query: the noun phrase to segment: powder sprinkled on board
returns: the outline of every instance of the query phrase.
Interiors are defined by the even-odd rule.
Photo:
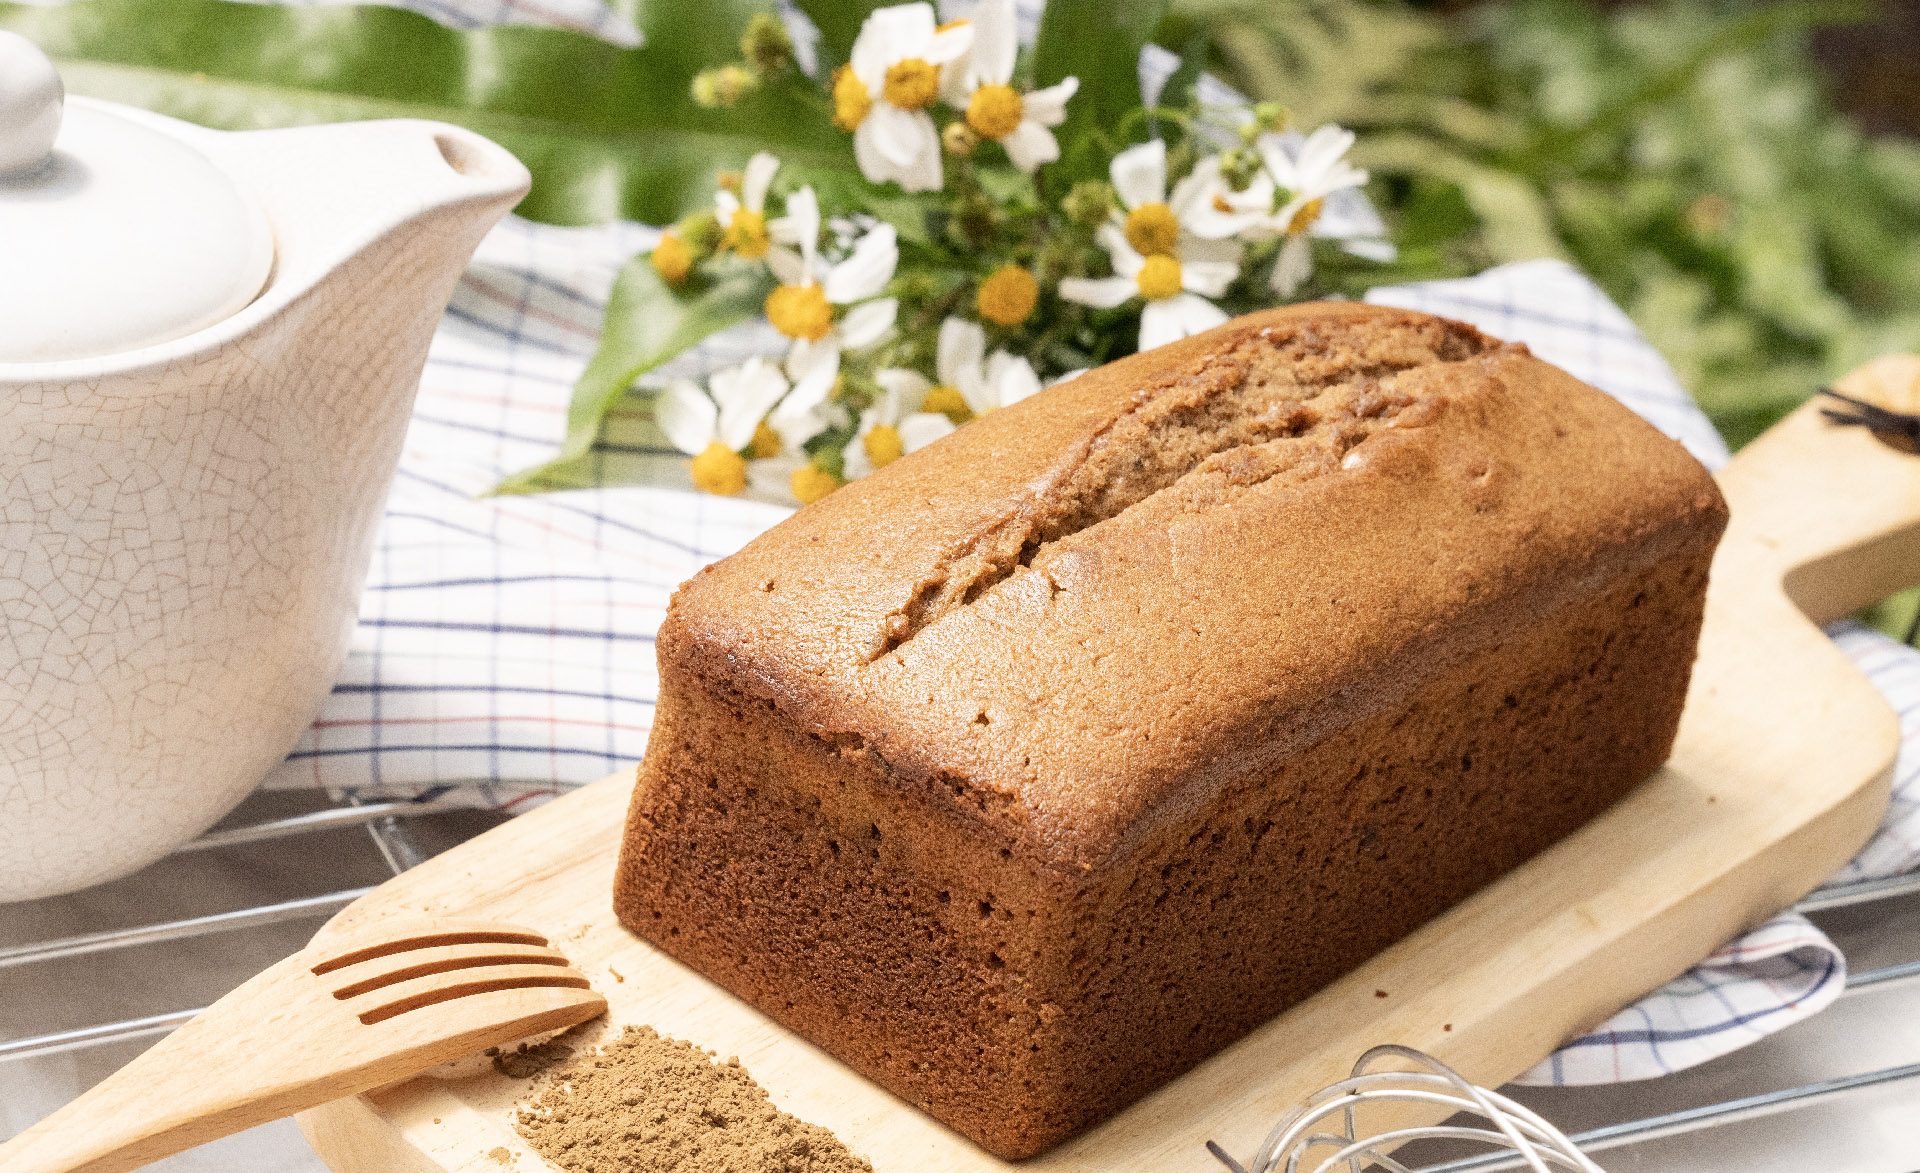
[[[570,1058],[574,1052],[574,1047],[563,1041],[564,1035],[538,1044],[521,1043],[513,1050],[490,1049],[487,1053],[495,1070],[501,1074],[513,1079],[528,1079],[540,1074]]]
[[[678,1173],[724,1173],[741,1170],[766,1170],[772,1173],[873,1173],[869,1163],[850,1152],[831,1132],[780,1111],[734,1057],[719,1063],[691,1044],[663,1037],[647,1026],[629,1026],[603,1047],[550,1069],[533,1102],[518,1110],[516,1129],[543,1158],[566,1173],[629,1173],[636,1170],[671,1169]]]

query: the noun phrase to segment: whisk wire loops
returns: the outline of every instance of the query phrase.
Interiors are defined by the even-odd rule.
[[[1388,1153],[1413,1140],[1453,1140],[1513,1151],[1535,1173],[1570,1170],[1580,1173],[1604,1173],[1563,1134],[1532,1110],[1503,1095],[1474,1085],[1446,1064],[1414,1048],[1387,1043],[1370,1049],[1356,1061],[1350,1077],[1317,1092],[1274,1125],[1251,1163],[1241,1166],[1213,1143],[1207,1147],[1234,1173],[1341,1173],[1362,1173],[1371,1168],[1393,1173],[1417,1173]],[[1363,1136],[1359,1124],[1359,1108],[1365,1104],[1425,1107],[1446,1121],[1464,1114],[1479,1120],[1395,1128]],[[1418,1070],[1373,1069],[1394,1060],[1414,1065]],[[1343,1131],[1327,1130],[1336,1118]]]

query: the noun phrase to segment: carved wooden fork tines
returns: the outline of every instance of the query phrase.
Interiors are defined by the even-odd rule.
[[[605,999],[538,933],[513,925],[489,922],[420,920],[377,924],[297,953],[242,985],[99,1085],[0,1148],[0,1168],[9,1173],[116,1173],[305,1108],[375,1088],[490,1047],[579,1024],[605,1012]]]

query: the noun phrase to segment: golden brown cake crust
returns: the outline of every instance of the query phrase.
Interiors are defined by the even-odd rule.
[[[625,924],[1002,1157],[1031,1156],[1138,1098],[1584,823],[1650,773],[1671,749],[1701,621],[1707,568],[1726,513],[1711,477],[1681,449],[1603,394],[1469,327],[1409,312],[1339,303],[1274,310],[1106,367],[994,414],[806,509],[681,588],[659,636],[662,691],[617,873],[614,907]]]
[[[660,634],[659,654],[773,704],[815,735],[857,734],[906,787],[952,790],[1034,859],[1080,871],[1110,863],[1172,810],[1189,809],[1250,766],[1249,754],[1276,762],[1317,736],[1392,704],[1408,678],[1388,666],[1452,654],[1544,609],[1550,595],[1652,560],[1725,513],[1715,485],[1695,460],[1615,401],[1516,347],[1427,315],[1348,302],[1273,309],[1105,367],[977,423],[802,512],[683,586]],[[1102,440],[1123,431],[1122,455],[1179,446],[1204,404],[1234,398],[1265,353],[1334,387],[1283,387],[1252,442],[1226,448],[1153,498],[1084,529],[1074,476],[1092,462],[1123,475]],[[958,575],[971,575],[938,619],[912,623],[913,605]]]

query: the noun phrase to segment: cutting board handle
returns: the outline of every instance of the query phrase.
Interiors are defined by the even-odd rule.
[[[1837,424],[1823,416],[1820,409],[1844,406],[1824,395],[1807,404],[1742,450],[1718,476],[1732,513],[1716,576],[1725,570],[1781,583],[1787,598],[1817,623],[1828,623],[1920,581],[1920,457],[1860,427]],[[1920,356],[1890,355],[1872,361],[1835,383],[1835,390],[1898,412],[1920,413]]]

